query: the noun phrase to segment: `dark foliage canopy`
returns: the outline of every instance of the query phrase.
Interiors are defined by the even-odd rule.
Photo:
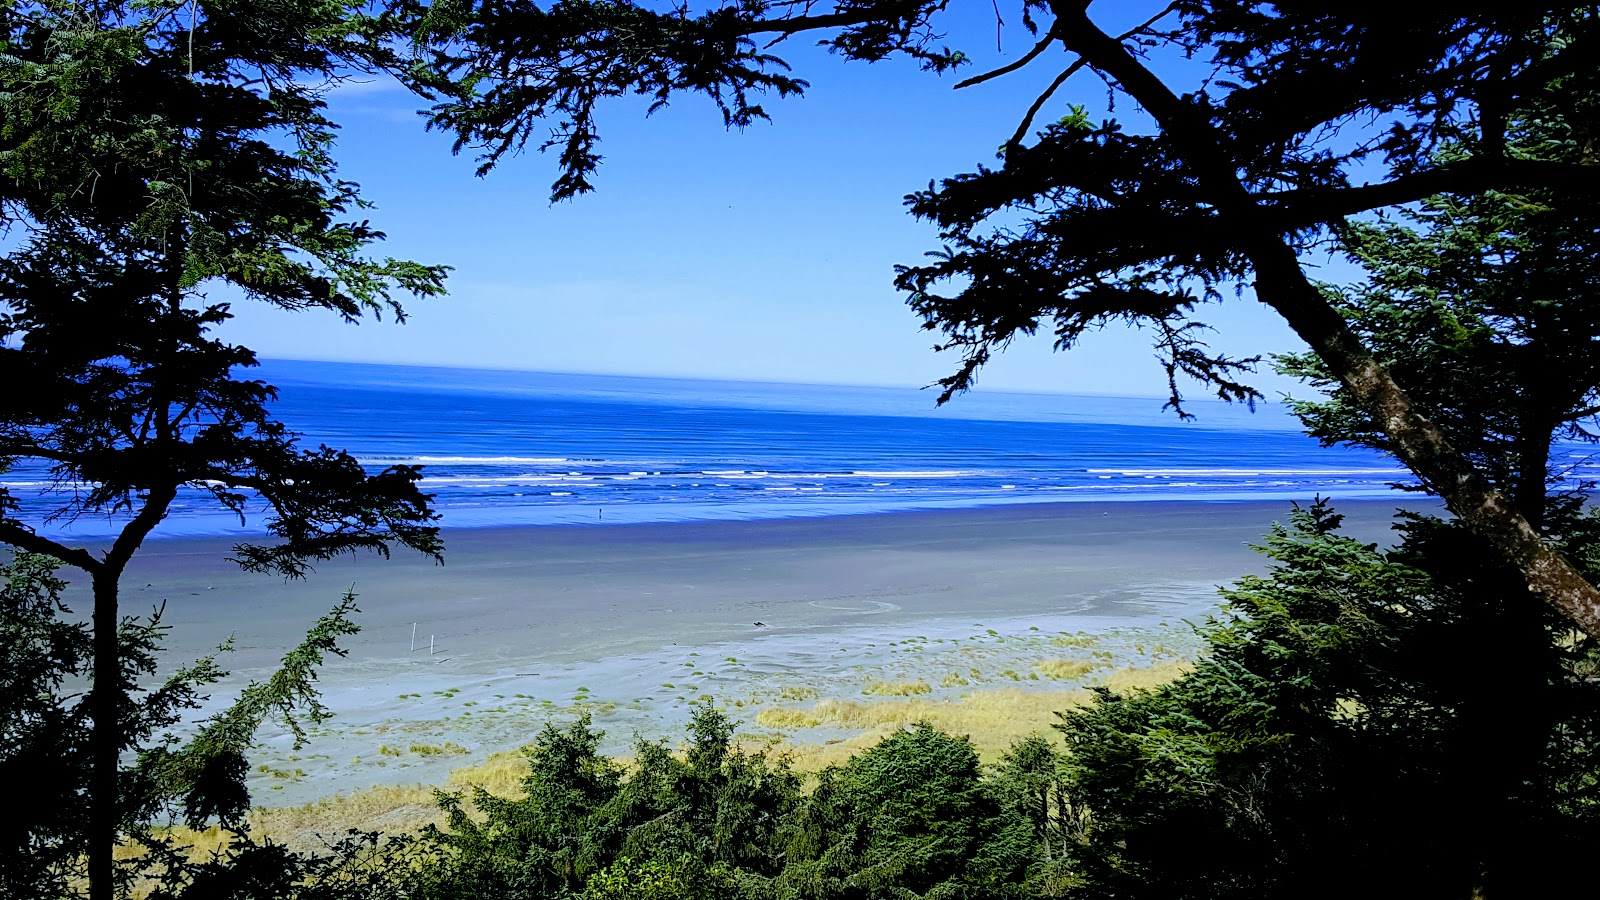
[[[1227,613],[1204,627],[1210,651],[1193,672],[1169,687],[1123,697],[1104,693],[1090,709],[1064,716],[1072,791],[1091,812],[1084,840],[1066,845],[1081,897],[1456,897],[1477,893],[1546,896],[1568,883],[1567,861],[1600,836],[1600,692],[1595,691],[1596,648],[1549,611],[1517,602],[1519,577],[1463,526],[1411,518],[1401,548],[1387,553],[1339,534],[1339,516],[1321,503],[1294,513],[1290,525],[1273,529],[1263,548],[1274,564],[1268,576],[1245,578],[1226,592]],[[1593,572],[1599,546],[1593,519],[1569,524],[1569,552]]]
[[[1549,490],[1572,499],[1588,485],[1570,475],[1583,456],[1572,444],[1592,443],[1600,433],[1594,418],[1600,407],[1600,360],[1593,352],[1600,326],[1593,298],[1600,289],[1594,239],[1600,226],[1587,196],[1548,189],[1490,191],[1477,195],[1439,195],[1385,217],[1345,223],[1338,231],[1339,247],[1369,275],[1356,285],[1322,285],[1329,300],[1397,378],[1404,382],[1416,403],[1531,522],[1543,524]],[[1309,433],[1329,443],[1345,441],[1394,452],[1389,438],[1312,353],[1279,359],[1280,368],[1330,392],[1329,400],[1293,403]],[[1589,140],[1555,109],[1543,108],[1511,123],[1507,138],[1511,152],[1577,161],[1589,152]],[[1446,143],[1439,155],[1453,157],[1457,146]]]
[[[46,468],[55,483],[23,509],[9,489],[0,489],[0,543],[60,560],[91,575],[94,598],[90,753],[88,879],[95,900],[111,898],[113,846],[130,821],[131,794],[117,757],[137,735],[120,716],[129,688],[118,675],[130,664],[119,636],[118,582],[129,560],[180,497],[209,500],[245,518],[248,504],[259,503],[270,540],[235,548],[245,568],[298,577],[309,564],[343,553],[406,546],[438,558],[442,545],[414,466],[369,473],[351,455],[326,447],[308,449],[267,411],[275,392],[268,384],[239,376],[257,361],[252,353],[215,335],[230,307],[209,297],[216,289],[288,310],[327,309],[346,319],[403,312],[396,297],[441,292],[443,268],[367,255],[383,235],[358,215],[365,204],[356,185],[338,178],[331,151],[336,126],[324,114],[323,91],[356,73],[401,65],[368,4],[335,0],[77,2],[73,0],[12,1],[0,7],[0,341],[0,469],[25,462]],[[95,553],[43,525],[106,517],[116,532],[109,548]],[[223,806],[199,805],[195,814],[224,813],[238,805],[223,789],[233,776],[227,773],[211,793]]]
[[[984,771],[970,742],[922,725],[890,735],[878,745],[821,774],[817,788],[806,795],[784,757],[739,748],[729,718],[706,702],[695,709],[681,753],[658,743],[638,741],[629,771],[599,753],[601,736],[584,717],[561,729],[548,724],[528,750],[529,768],[521,798],[511,800],[473,791],[471,813],[460,795],[440,795],[450,820],[447,828],[429,832],[421,844],[440,853],[410,884],[417,896],[442,900],[469,896],[523,900],[538,898],[719,898],[1030,897],[1039,848],[1008,769],[995,777]]]
[[[155,896],[291,898],[290,886],[308,876],[329,874],[371,847],[371,841],[349,843],[336,853],[313,859],[250,840],[243,820],[251,802],[245,782],[246,756],[263,724],[276,721],[302,737],[304,724],[321,722],[329,715],[316,688],[316,672],[328,655],[342,655],[338,640],[356,632],[354,596],[347,596],[312,626],[271,677],[248,685],[233,702],[203,719],[181,740],[173,734],[200,709],[209,688],[226,675],[216,653],[158,676],[165,625],[159,610],[147,619],[124,618],[118,631],[118,752],[126,760],[120,781],[119,825],[127,841],[144,855],[128,855],[115,873],[118,884],[155,886]],[[91,629],[70,617],[61,597],[67,584],[56,575],[57,561],[37,555],[19,553],[0,565],[0,779],[25,790],[30,802],[0,826],[0,897],[79,897],[90,843],[89,815],[93,767],[88,700],[78,687],[92,674]],[[201,829],[219,824],[239,835],[226,859],[197,860],[158,826],[170,821]],[[281,868],[271,879],[260,879],[274,864]],[[224,884],[238,894],[208,892]]]
[[[1386,552],[1339,534],[1339,515],[1320,501],[1273,531],[1263,548],[1274,564],[1268,576],[1244,578],[1227,592],[1226,614],[1202,628],[1210,650],[1189,676],[1157,692],[1119,697],[1104,692],[1091,709],[1065,716],[1070,790],[1089,810],[1089,826],[1067,850],[1083,896],[1220,897],[1551,895],[1569,879],[1565,862],[1600,830],[1600,644],[1554,612],[1519,602],[1522,577],[1462,523],[1412,515],[1401,518],[1399,546]],[[1594,232],[1589,209],[1552,190],[1435,196],[1395,219],[1346,224],[1338,237],[1369,277],[1356,285],[1322,287],[1366,343],[1412,385],[1415,401],[1588,579],[1600,574],[1600,520],[1585,508],[1584,480],[1568,477],[1579,450],[1558,440],[1591,439],[1594,396],[1592,266],[1581,250]],[[1311,353],[1282,359],[1284,368],[1334,387],[1329,398],[1295,405],[1310,431],[1323,439],[1391,449],[1388,436]],[[1546,122],[1518,129],[1511,145],[1561,136]]]
[[[363,254],[382,234],[354,215],[365,205],[355,185],[337,178],[331,153],[335,125],[323,115],[322,91],[338,80],[391,61],[359,4],[292,0],[272,3],[8,3],[0,13],[6,41],[0,60],[0,205],[11,240],[0,266],[0,378],[28,389],[7,391],[0,401],[0,460],[32,459],[49,465],[59,484],[50,519],[121,515],[133,547],[157,523],[179,489],[197,491],[238,513],[250,497],[262,497],[278,546],[239,548],[241,563],[294,576],[311,560],[358,548],[384,549],[396,542],[437,554],[437,535],[414,469],[398,467],[371,477],[348,455],[326,448],[307,450],[268,414],[272,387],[234,374],[255,364],[254,354],[213,335],[229,316],[228,305],[205,300],[221,284],[250,299],[289,309],[326,308],[351,321],[365,314],[403,314],[395,293],[427,296],[440,291],[443,269]],[[0,490],[0,539],[80,565],[96,561],[34,537],[34,523],[14,518],[15,498]]]

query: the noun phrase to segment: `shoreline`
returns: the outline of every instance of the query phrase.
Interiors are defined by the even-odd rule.
[[[504,644],[506,626],[540,626],[536,648],[579,659],[619,644],[646,649],[651,634],[680,633],[691,639],[739,638],[761,621],[770,629],[839,625],[888,601],[910,621],[969,601],[1022,613],[1052,611],[1060,597],[1119,591],[1159,573],[1162,580],[1229,579],[1261,569],[1262,558],[1248,549],[1274,522],[1288,518],[1288,501],[1118,501],[1035,504],[822,517],[636,524],[519,526],[446,530],[443,566],[402,549],[387,561],[373,554],[330,560],[300,582],[243,573],[226,561],[236,537],[176,538],[148,542],[130,565],[122,593],[124,614],[140,614],[165,601],[169,653],[198,655],[235,633],[239,644],[229,660],[235,671],[270,666],[313,620],[353,587],[359,598],[363,631],[348,646],[354,659],[379,645],[409,644],[411,622],[418,623],[418,641],[452,639],[454,651],[481,652],[488,644]],[[1349,500],[1337,505],[1352,535],[1386,544],[1393,510],[1437,505]],[[812,600],[858,600],[835,616],[805,608]],[[551,627],[568,631],[569,643],[551,643]],[[68,602],[81,607],[86,593],[74,584]]]
[[[671,527],[688,524],[741,524],[794,520],[830,520],[868,517],[977,512],[1019,507],[1044,507],[1144,505],[1287,505],[1310,502],[1298,489],[1235,491],[1224,489],[1146,493],[1088,490],[1076,496],[1068,494],[1011,494],[1002,499],[997,497],[927,500],[922,502],[800,499],[785,494],[755,503],[664,501],[606,505],[602,502],[556,507],[526,506],[443,506],[444,517],[437,523],[445,533],[531,529],[586,529],[622,527]],[[146,537],[146,546],[172,542],[245,541],[268,537],[264,528],[237,527],[237,517],[220,509],[197,515],[189,512]],[[115,530],[79,532],[46,528],[41,532],[70,545],[108,545],[115,538]],[[1368,489],[1349,487],[1340,504],[1388,503],[1396,493],[1388,484]]]
[[[263,675],[352,584],[359,596],[361,633],[345,641],[346,657],[328,659],[319,682],[336,717],[300,752],[282,731],[266,730],[253,758],[257,803],[299,804],[379,784],[440,782],[450,770],[528,742],[546,719],[590,711],[622,748],[634,734],[674,741],[694,699],[710,695],[743,711],[746,728],[786,691],[861,698],[868,678],[927,680],[933,702],[990,687],[1061,691],[1081,684],[1036,676],[1031,661],[1051,654],[1049,636],[1083,632],[1113,637],[1130,647],[1217,607],[1216,585],[1264,569],[1265,559],[1247,548],[1290,511],[1287,501],[1121,501],[1018,505],[814,518],[448,530],[445,566],[415,557],[335,559],[301,583],[240,573],[224,560],[234,538],[154,540],[138,554],[124,583],[123,613],[138,614],[166,602],[166,669],[205,654],[232,633],[237,650],[218,661],[233,674],[213,690],[214,708]],[[1364,541],[1388,543],[1393,510],[1425,505],[1413,502],[1344,501],[1348,532]],[[1107,665],[1145,665],[1143,652],[1111,649]],[[956,682],[970,668],[974,686]]]

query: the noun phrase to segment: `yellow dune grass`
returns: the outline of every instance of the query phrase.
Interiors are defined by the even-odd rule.
[[[1097,660],[1063,659],[1044,659],[1034,664],[1034,668],[1049,678],[1060,680],[1078,680],[1099,669],[1106,667],[1105,663]]]

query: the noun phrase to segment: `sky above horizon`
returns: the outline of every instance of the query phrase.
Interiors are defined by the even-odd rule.
[[[470,150],[453,158],[448,135],[424,133],[413,95],[384,82],[348,85],[330,96],[330,116],[343,126],[337,153],[343,177],[362,183],[372,222],[389,236],[377,253],[452,266],[448,297],[409,303],[410,321],[342,325],[331,314],[274,312],[257,304],[237,303],[229,334],[264,357],[782,382],[923,386],[956,370],[958,358],[931,351],[936,340],[891,285],[894,263],[914,263],[940,244],[933,228],[906,215],[902,197],[934,180],[996,162],[995,151],[1059,67],[1043,64],[957,92],[955,81],[1016,58],[1034,43],[1009,9],[996,54],[994,9],[987,3],[967,3],[945,23],[947,42],[976,58],[955,76],[924,73],[908,60],[849,65],[795,40],[776,49],[811,86],[802,99],[764,100],[773,121],[728,133],[711,103],[688,95],[647,119],[643,101],[613,101],[600,109],[602,163],[595,193],[552,206],[547,198],[556,160],[534,152],[507,160],[486,178],[477,178]],[[1070,353],[1052,353],[1048,337],[1019,341],[979,375],[978,389],[1162,397],[1166,379],[1142,333],[1116,327],[1089,336]],[[1248,295],[1203,309],[1202,319],[1215,327],[1212,346],[1236,355],[1289,351],[1301,345],[1280,319]],[[1066,103],[1084,103],[1097,118],[1105,114],[1106,90],[1091,74],[1079,73],[1040,117],[1062,114]],[[1157,7],[1141,3],[1099,4],[1092,11],[1108,30],[1125,27]],[[1264,368],[1253,381],[1271,400],[1294,385]],[[1118,108],[1117,117],[1130,121],[1138,112]]]

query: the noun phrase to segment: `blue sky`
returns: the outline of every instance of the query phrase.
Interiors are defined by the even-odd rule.
[[[903,212],[902,197],[932,180],[985,164],[1056,69],[1044,64],[957,93],[954,82],[1025,52],[1034,41],[1015,23],[1005,27],[997,56],[991,4],[968,2],[947,27],[948,42],[978,59],[956,77],[929,75],[903,59],[869,66],[843,63],[799,42],[779,50],[812,85],[804,98],[766,102],[774,121],[727,133],[711,104],[690,96],[647,119],[642,102],[616,102],[601,110],[603,162],[596,193],[554,206],[546,198],[556,171],[552,157],[529,153],[478,179],[470,156],[451,157],[447,136],[423,133],[413,96],[381,82],[345,87],[332,97],[332,115],[344,126],[338,152],[343,176],[359,182],[377,206],[370,218],[390,235],[381,253],[451,265],[450,297],[414,303],[410,323],[343,326],[330,316],[276,313],[241,302],[231,336],[266,357],[841,384],[924,385],[954,370],[959,360],[930,350],[933,340],[891,285],[892,266],[939,246],[934,230]],[[1142,334],[1118,329],[1091,336],[1071,354],[1052,353],[1046,339],[1018,343],[980,376],[979,389],[1157,396],[1165,382]],[[1294,349],[1298,341],[1271,312],[1248,297],[1207,309],[1204,318],[1219,330],[1212,345],[1239,354]],[[1080,102],[1101,114],[1106,91],[1092,75],[1081,74],[1057,95],[1059,103]],[[1099,4],[1095,8],[1109,29],[1132,20],[1147,4]],[[1273,398],[1290,383],[1265,372],[1256,381]],[[1138,112],[1118,109],[1125,122]]]

